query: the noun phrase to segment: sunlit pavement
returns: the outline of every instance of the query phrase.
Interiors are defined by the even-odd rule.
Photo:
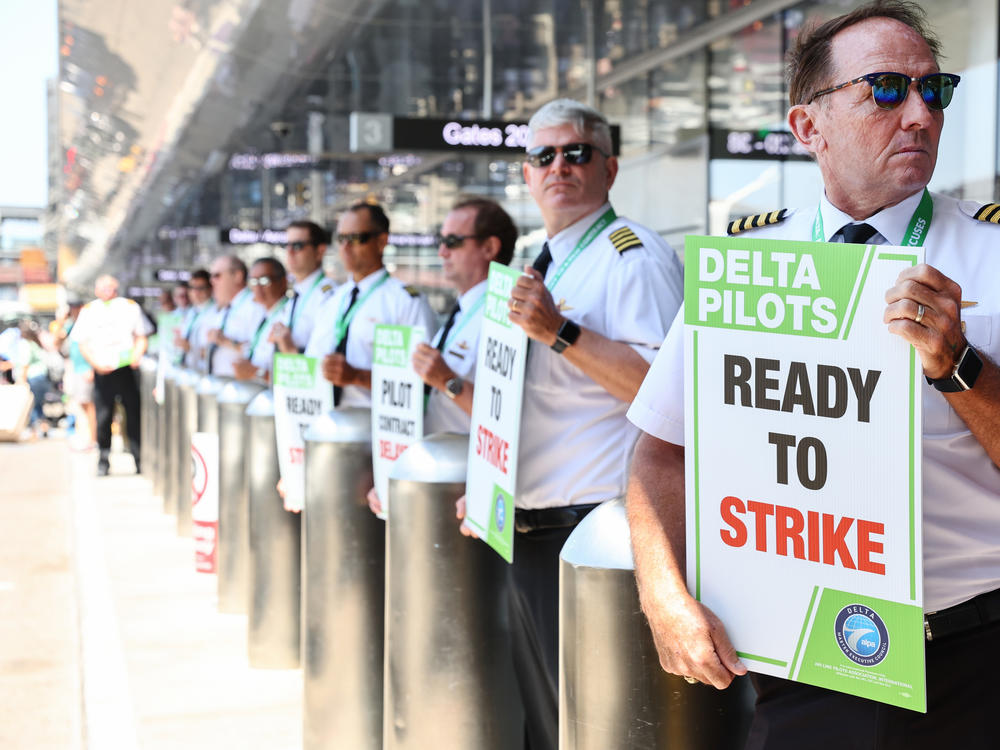
[[[227,748],[298,750],[302,746],[301,671],[250,670],[246,656],[246,617],[216,612],[216,577],[195,572],[193,541],[176,535],[176,518],[164,514],[147,478],[134,476],[132,457],[119,451],[112,454],[111,477],[96,478],[96,453],[73,453],[63,437],[22,444],[0,443],[0,748],[35,750],[101,750]]]

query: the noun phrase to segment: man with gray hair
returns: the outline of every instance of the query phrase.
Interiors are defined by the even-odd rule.
[[[615,213],[608,198],[618,170],[609,123],[596,109],[564,98],[545,105],[532,118],[523,176],[541,213],[547,237],[539,256],[517,281],[509,301],[509,319],[532,339],[526,366],[517,480],[511,602],[515,666],[526,710],[527,736],[531,750],[556,747],[558,730],[558,558],[561,547],[580,520],[600,502],[624,495],[628,459],[639,432],[625,420],[626,412],[682,300],[682,273],[675,253],[657,233]]]

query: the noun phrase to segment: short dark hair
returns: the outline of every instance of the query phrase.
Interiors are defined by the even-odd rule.
[[[453,211],[472,207],[476,212],[474,223],[474,233],[481,238],[495,236],[500,240],[501,246],[495,261],[507,266],[512,261],[518,233],[517,228],[509,214],[495,201],[481,197],[470,196],[459,199],[452,208]]]
[[[326,230],[314,222],[306,220],[298,220],[291,222],[286,229],[298,228],[307,230],[309,234],[309,241],[314,245],[325,245],[329,243],[329,236]]]
[[[886,18],[897,21],[911,28],[926,41],[936,61],[941,53],[941,43],[929,28],[925,11],[915,3],[902,0],[876,0],[821,24],[808,26],[801,31],[786,57],[786,75],[789,85],[789,101],[792,106],[807,103],[815,92],[836,83],[830,80],[832,74],[831,49],[833,37],[841,31],[860,22],[875,18]]]
[[[350,212],[358,212],[365,211],[368,213],[369,219],[375,229],[382,233],[389,233],[390,222],[388,216],[380,204],[361,201],[353,204],[347,210]]]
[[[203,281],[206,285],[211,286],[211,277],[207,270],[200,268],[192,272],[189,281],[184,285],[190,289],[190,281],[199,280]]]
[[[267,256],[253,260],[252,267],[263,264],[269,266],[269,276],[276,277],[287,278],[287,273],[285,267],[277,258],[271,256]]]

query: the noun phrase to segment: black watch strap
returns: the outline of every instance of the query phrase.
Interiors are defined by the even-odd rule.
[[[925,376],[926,381],[939,391],[947,393],[963,392],[973,387],[983,367],[983,363],[977,352],[972,346],[967,344],[954,366],[952,373],[949,377],[934,379]]]
[[[556,334],[556,341],[551,345],[551,349],[557,353],[561,353],[569,346],[573,345],[579,337],[581,332],[580,326],[566,318],[563,322]]]

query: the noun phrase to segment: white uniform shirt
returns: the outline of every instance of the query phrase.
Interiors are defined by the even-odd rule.
[[[412,293],[402,282],[390,276],[385,282],[378,284],[388,272],[384,269],[379,269],[355,284],[351,282],[342,284],[319,312],[313,332],[305,351],[305,355],[321,358],[336,350],[335,331],[336,324],[347,308],[353,288],[358,286],[357,310],[348,329],[346,355],[347,363],[358,369],[370,370],[372,366],[374,330],[376,324],[387,324],[421,326],[428,332],[437,329],[437,319],[423,296]],[[340,406],[371,406],[371,390],[358,386],[347,386],[343,390]],[[368,290],[374,291],[366,297]]]
[[[600,502],[623,494],[627,477],[627,463],[639,432],[624,418],[628,404],[615,398],[562,355],[537,342],[532,342],[527,361],[520,438],[516,506],[522,508],[541,508]],[[675,253],[657,233],[619,216],[579,255],[552,290],[553,298],[569,319],[612,340],[628,344],[646,360],[652,361],[683,295],[682,272]],[[584,234],[608,208],[608,203],[548,240],[553,259],[545,276],[550,280]],[[608,235],[627,226],[643,243],[619,253]]]
[[[209,322],[216,307],[210,300],[199,306],[189,306],[180,327],[181,335],[186,339],[190,346],[189,350],[179,357],[184,367],[204,371],[205,365],[206,342],[205,335]]]
[[[240,343],[245,343],[253,333],[251,317],[256,315],[255,304],[252,297],[252,293],[248,287],[244,287],[241,291],[237,293],[227,306],[221,308],[216,305],[206,321],[206,325],[201,328],[199,344],[205,348],[207,358],[210,347],[212,351],[212,361],[211,374],[220,376],[231,377],[235,375],[233,363],[242,357],[242,352],[227,346],[211,346],[207,339],[207,332],[218,328],[227,339]]]
[[[1000,586],[1000,472],[940,392],[925,383],[922,389],[923,416],[923,526],[924,610],[938,611]],[[968,341],[995,361],[1000,359],[1000,226],[971,219],[980,204],[934,194],[934,211],[924,245],[926,262],[962,286],[962,299],[978,303],[962,311]],[[684,444],[683,353],[683,313],[679,313],[628,414],[629,420],[646,432],[676,445]],[[922,194],[918,194],[865,220],[878,231],[870,243],[901,245],[905,231]],[[743,233],[756,238],[810,240],[816,209],[812,207],[792,213],[783,223]],[[828,242],[850,218],[831,205],[824,196],[821,202],[824,230]]]
[[[130,363],[136,337],[147,336],[151,331],[137,303],[124,297],[115,297],[105,302],[99,299],[95,299],[83,307],[71,333],[71,338],[75,339],[102,366],[117,369]]]
[[[318,269],[302,281],[294,284],[293,290],[296,296],[293,301],[289,316],[293,342],[299,350],[303,351],[308,343],[315,325],[315,320],[319,310],[332,296],[337,286],[335,282],[324,275],[322,269]]]
[[[447,345],[442,352],[442,358],[455,375],[470,384],[474,381],[483,315],[483,305],[479,302],[484,299],[487,283],[485,279],[467,291],[458,298],[459,310],[449,333]],[[470,416],[442,391],[435,388],[431,392],[425,416],[424,429],[425,434],[444,432],[468,433],[470,428]],[[442,326],[429,344],[437,349],[443,331]]]
[[[294,298],[287,295],[280,299],[269,309],[265,310],[262,305],[255,303],[254,306],[257,312],[256,321],[248,340],[244,348],[244,357],[259,369],[271,372],[273,365],[273,358],[276,348],[274,344],[268,340],[271,329],[277,322],[288,326],[292,303]]]

